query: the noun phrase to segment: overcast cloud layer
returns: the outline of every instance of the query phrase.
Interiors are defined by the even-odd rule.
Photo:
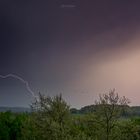
[[[140,34],[140,2],[135,0],[119,0],[115,1],[109,0],[75,0],[73,1],[69,0],[65,1],[59,0],[46,0],[48,1],[27,0],[21,1],[15,0],[0,1],[0,74],[5,75],[10,73],[17,74],[28,81],[32,89],[37,94],[39,90],[44,94],[55,95],[61,92],[66,100],[73,106],[78,107],[93,103],[99,93],[106,92],[110,89],[116,88],[120,95],[124,95],[131,99],[132,105],[140,105],[139,99],[140,95],[140,90],[139,86],[140,80],[139,74],[140,70],[140,40],[139,42]],[[9,78],[4,80],[0,79],[0,105],[13,106],[27,106],[30,101],[27,94],[29,94],[24,85],[15,79]]]

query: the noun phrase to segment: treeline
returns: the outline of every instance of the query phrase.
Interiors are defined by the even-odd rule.
[[[116,90],[112,90],[107,94],[103,94],[99,96],[99,99],[95,103],[94,111],[86,112],[86,114],[72,114],[70,108],[64,100],[61,95],[56,96],[54,97],[50,97],[39,94],[39,98],[36,98],[31,105],[32,112],[28,113],[18,113],[6,112],[0,113],[0,140],[140,140],[140,117],[132,117],[128,119],[121,118],[122,113],[129,109],[129,101],[126,97],[121,97],[114,91]]]
[[[97,108],[99,107],[96,105],[87,105],[89,106],[85,106],[80,109],[75,108],[71,108],[70,111],[72,114],[82,115],[91,113],[95,113]],[[140,115],[140,106],[128,106],[126,110],[123,111],[125,112],[121,112],[120,116],[121,114],[121,117],[131,118],[129,117],[139,117]]]

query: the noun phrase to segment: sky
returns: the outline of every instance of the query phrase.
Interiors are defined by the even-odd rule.
[[[140,105],[140,40],[140,2],[137,0],[105,0],[41,0],[1,0],[0,3],[0,75],[14,74],[27,81],[31,89],[36,95],[40,92],[46,95],[53,96],[62,93],[64,99],[73,107],[79,108],[85,105],[93,104],[100,93],[105,93],[114,88],[116,89],[120,96],[125,96],[131,100],[131,105]],[[25,83],[13,77],[4,78],[0,78],[0,106],[28,106],[32,100],[31,94],[27,88]]]

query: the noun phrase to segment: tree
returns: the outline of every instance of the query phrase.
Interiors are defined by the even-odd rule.
[[[1,112],[0,115],[0,140],[17,140],[21,139],[22,136],[21,131],[22,126],[23,128],[23,123],[25,119],[26,115],[27,114],[20,114],[14,113],[7,111],[9,112]]]
[[[100,121],[98,121],[101,126],[101,127],[105,133],[105,138],[103,139],[109,140],[111,137],[112,132],[116,125],[116,122],[120,116],[122,111],[124,111],[128,106],[128,105],[130,102],[125,96],[121,97],[115,92],[115,89],[112,90],[111,89],[107,95],[106,93],[101,95],[100,93],[99,98],[99,100],[95,102],[97,106],[97,109],[95,115],[96,113],[97,119]]]
[[[53,140],[57,140],[62,139],[60,140],[66,139],[67,131],[66,127],[69,125],[67,124],[70,116],[70,111],[69,107],[65,101],[63,99],[61,94],[54,97],[45,96],[41,94],[39,94],[39,98],[34,101],[31,106],[33,111],[35,122],[36,127],[38,130],[38,134],[39,138],[37,139],[42,139],[48,140],[46,139]]]

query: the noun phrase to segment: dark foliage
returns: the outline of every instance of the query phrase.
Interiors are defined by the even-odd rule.
[[[117,93],[113,90],[106,94],[102,94],[96,104],[94,105],[84,107],[79,110],[75,109],[71,109],[64,100],[61,95],[53,97],[47,97],[39,93],[39,98],[35,100],[32,104],[32,112],[28,113],[0,112],[0,140],[140,140],[140,117],[138,117],[139,114],[139,107],[128,107],[128,100],[124,97],[119,97]],[[137,117],[134,117],[135,114]]]

